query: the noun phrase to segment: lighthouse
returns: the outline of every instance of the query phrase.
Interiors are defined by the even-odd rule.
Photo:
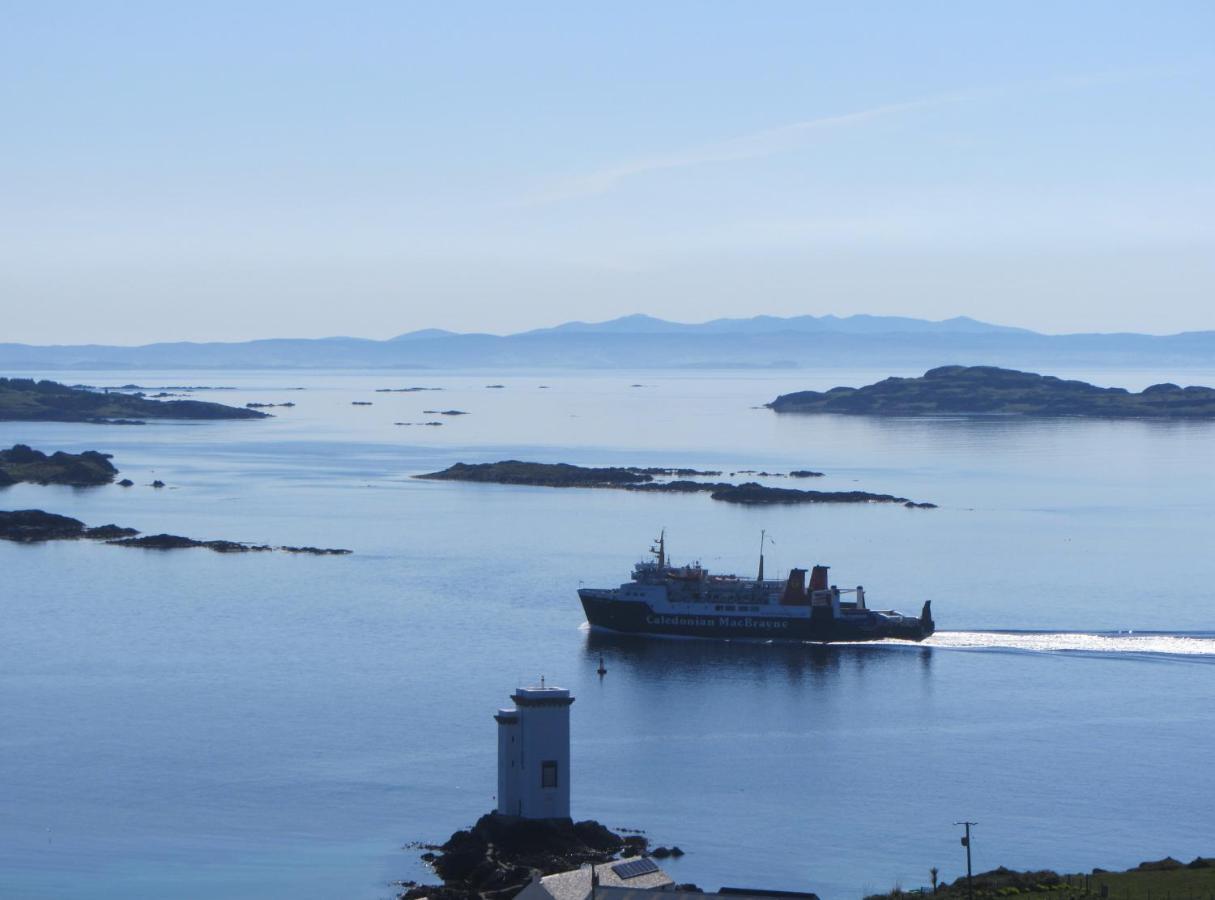
[[[498,814],[531,819],[570,819],[570,707],[574,700],[568,689],[546,686],[542,677],[540,686],[520,688],[511,696],[516,707],[498,710],[494,717],[498,724]]]

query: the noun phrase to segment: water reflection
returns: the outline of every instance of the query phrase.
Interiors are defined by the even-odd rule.
[[[862,675],[871,668],[887,671],[918,668],[924,676],[930,675],[933,663],[933,648],[918,645],[814,644],[717,640],[677,640],[635,636],[587,630],[582,654],[589,665],[597,667],[602,657],[609,678],[613,667],[623,666],[650,682],[671,675],[725,678],[740,675],[784,675],[790,684],[833,681],[842,673]]]

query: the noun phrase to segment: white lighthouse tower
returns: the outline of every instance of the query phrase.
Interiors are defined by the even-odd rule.
[[[498,723],[498,813],[507,816],[536,819],[570,819],[570,742],[569,709],[574,700],[567,689],[545,686],[542,677],[540,687],[519,688],[512,696],[516,708],[498,710],[495,718]]]

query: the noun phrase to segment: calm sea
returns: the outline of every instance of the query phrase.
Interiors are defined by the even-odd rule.
[[[788,390],[870,382],[884,372],[769,373],[77,372],[68,379],[97,385],[211,385],[237,388],[194,395],[230,403],[295,401],[271,420],[135,426],[0,423],[0,444],[108,452],[137,486],[78,489],[21,485],[0,491],[0,509],[41,508],[86,520],[208,538],[352,548],[346,558],[142,551],[88,543],[0,544],[0,897],[387,899],[394,880],[427,877],[407,842],[441,840],[495,805],[495,709],[539,676],[573,690],[574,813],[637,829],[688,854],[665,866],[678,881],[813,890],[830,900],[925,883],[934,864],[950,880],[965,870],[955,820],[975,819],[975,865],[1080,869],[1215,852],[1215,424],[1105,421],[907,420],[779,416],[757,406]],[[930,597],[941,633],[928,644],[834,647],[626,640],[587,633],[575,589],[620,583],[663,526],[676,561],[698,559],[715,571],[753,572],[762,528],[769,533],[767,572],[825,562],[839,585],[865,585],[871,605],[914,611]],[[451,464],[502,459],[827,473],[810,487],[882,491],[940,504],[935,511],[883,506],[737,508],[701,497],[438,483],[410,478]],[[1215,373],[1088,372],[1075,375],[1136,388],[1162,380],[1215,384]],[[375,393],[416,384],[442,392]],[[422,412],[455,408],[470,415],[448,418]]]

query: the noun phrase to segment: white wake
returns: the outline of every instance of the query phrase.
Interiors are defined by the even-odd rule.
[[[957,631],[940,631],[924,641],[923,645],[948,649],[975,649],[1016,650],[1032,652],[1064,652],[1106,654],[1145,654],[1196,657],[1209,656],[1215,659],[1215,636],[1158,633],[1013,632]]]

